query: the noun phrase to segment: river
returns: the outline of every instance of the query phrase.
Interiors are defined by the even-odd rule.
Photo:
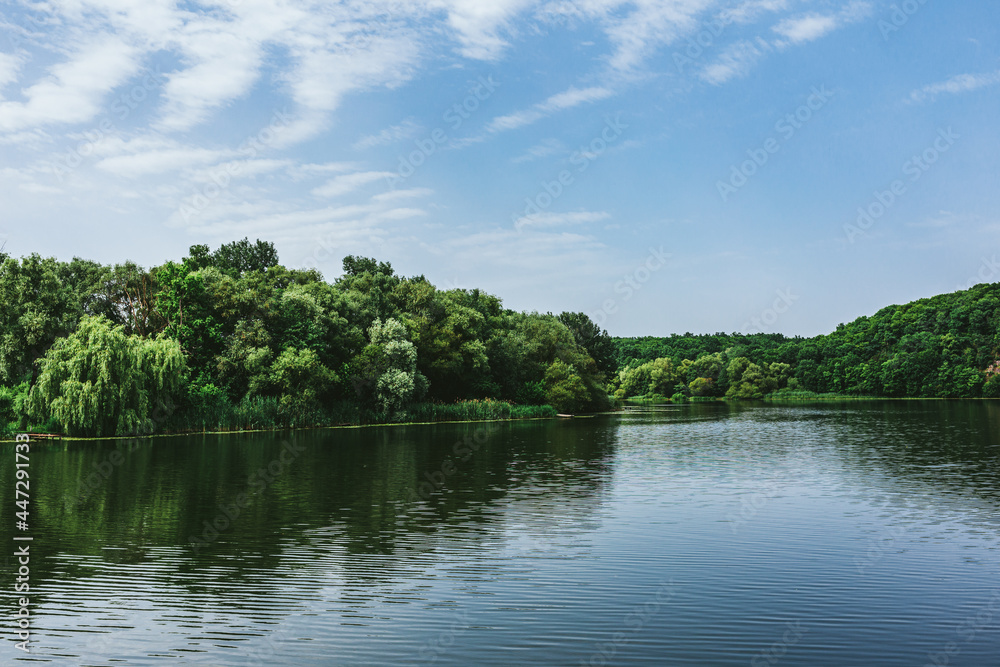
[[[475,424],[448,424],[31,444],[31,654],[3,646],[2,664],[111,665],[752,665],[1000,665],[1000,403],[985,401],[906,401],[794,406],[698,404],[584,419]],[[4,507],[3,601],[5,619],[15,615],[14,447],[3,444],[0,477]]]

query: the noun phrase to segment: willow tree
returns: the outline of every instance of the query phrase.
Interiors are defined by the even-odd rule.
[[[54,418],[61,423],[69,435],[94,436],[110,436],[151,430],[153,410],[167,403],[181,388],[186,370],[185,357],[177,341],[161,337],[150,339],[126,334],[121,326],[115,326],[102,316],[83,318],[77,330],[68,337],[57,340],[39,362],[40,374],[29,396],[28,414],[34,419],[43,420]]]

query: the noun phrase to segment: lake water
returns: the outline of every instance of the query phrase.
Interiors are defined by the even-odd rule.
[[[31,604],[34,622],[30,657],[5,642],[0,663],[78,665],[724,665],[1000,665],[1000,402],[911,402],[792,406],[701,404],[589,419],[369,428],[31,445]],[[13,445],[3,445],[0,477],[4,510],[4,618],[14,615]]]

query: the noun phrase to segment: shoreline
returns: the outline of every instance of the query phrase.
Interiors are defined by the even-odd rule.
[[[522,417],[520,418],[457,420],[450,420],[423,422],[392,422],[368,424],[346,424],[322,426],[310,426],[279,428],[249,429],[206,431],[191,431],[138,435],[134,434],[114,436],[86,437],[72,436],[60,436],[59,441],[139,440],[144,439],[180,437],[186,437],[200,435],[220,435],[258,433],[271,433],[283,431],[308,431],[342,429],[355,429],[379,427],[419,426],[430,425],[514,422],[556,420],[558,417]],[[0,444],[15,443],[15,439],[6,439],[0,439]],[[31,440],[32,444],[43,440]],[[614,413],[597,413],[601,414],[616,414]]]

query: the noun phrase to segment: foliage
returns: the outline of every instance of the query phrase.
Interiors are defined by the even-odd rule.
[[[170,401],[182,386],[186,369],[184,356],[177,342],[164,337],[145,339],[125,334],[122,327],[113,325],[104,318],[85,316],[74,334],[56,341],[41,360],[38,382],[31,388],[28,401],[28,413],[31,418],[43,420],[53,418],[63,425],[68,435],[90,436],[139,432],[148,428],[154,409]]]
[[[190,247],[190,260],[188,265],[192,268],[214,267],[223,273],[232,277],[238,277],[251,272],[264,272],[279,264],[279,259],[273,243],[257,240],[253,245],[245,237],[243,240],[223,245],[213,253],[209,252],[209,247],[205,245],[196,245]]]
[[[547,402],[561,412],[574,413],[583,409],[589,404],[590,394],[583,380],[572,365],[568,365],[561,360],[555,359],[546,371],[544,380]]]
[[[618,396],[642,395],[640,379],[622,376],[623,371],[635,373],[647,362],[666,357],[682,368],[690,392],[700,396],[725,396],[732,399],[756,399],[786,388],[821,395],[849,396],[955,398],[1000,397],[1000,284],[992,283],[905,304],[889,306],[870,317],[862,317],[849,324],[841,325],[832,333],[811,338],[789,338],[776,334],[752,334],[677,335],[664,338],[615,339],[617,359],[623,370],[612,384]]]
[[[310,349],[298,349],[290,347],[282,351],[270,368],[270,383],[278,397],[281,408],[294,415],[300,416],[318,408],[321,399],[338,379],[335,373],[323,365],[317,353]]]
[[[814,339],[773,334],[723,334],[613,339],[583,313],[542,314],[507,310],[499,298],[476,289],[438,289],[423,276],[398,276],[390,263],[352,255],[343,260],[343,274],[330,284],[317,272],[280,266],[273,244],[245,239],[210,250],[207,245],[192,246],[187,257],[147,269],[130,262],[107,266],[77,257],[66,263],[33,255],[19,259],[0,255],[0,430],[38,426],[106,436],[125,433],[148,421],[150,408],[169,393],[178,406],[158,427],[177,430],[267,428],[319,424],[536,414],[533,410],[595,411],[607,408],[609,398],[661,396],[678,400],[809,400],[831,396],[1000,398],[1000,283],[885,308]]]
[[[23,418],[26,413],[26,406],[29,388],[28,383],[24,382],[14,387],[0,386],[0,435],[9,435],[15,432],[22,426]]]
[[[585,349],[594,361],[597,369],[607,377],[611,377],[617,369],[614,342],[605,330],[603,330],[584,313],[563,312],[558,316],[558,320],[569,329],[578,345]]]
[[[508,402],[489,399],[460,400],[454,403],[421,403],[411,406],[409,413],[409,421],[418,422],[484,420],[514,419],[554,417],[557,411],[549,405],[520,405]]]
[[[414,401],[426,394],[427,381],[417,370],[417,351],[412,342],[408,340],[406,328],[396,320],[391,318],[383,322],[377,318],[367,332],[370,341],[355,363],[355,386],[360,397],[366,404],[373,404],[379,413],[392,420],[401,420],[405,418],[405,409]]]
[[[72,332],[82,315],[81,298],[65,278],[67,270],[54,259],[42,259],[37,253],[21,259],[7,258],[0,264],[0,366],[0,382],[9,386],[29,379],[34,381],[36,373],[34,364],[57,339]]]

